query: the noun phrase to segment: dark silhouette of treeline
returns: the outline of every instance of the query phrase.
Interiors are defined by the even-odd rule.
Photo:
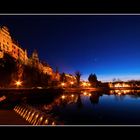
[[[51,80],[51,76],[47,74],[45,74],[36,68],[29,65],[25,65],[20,62],[20,60],[17,60],[10,56],[9,54],[5,53],[3,58],[0,59],[0,87],[16,87],[15,82],[19,80],[22,81],[23,81],[23,87],[32,87],[41,86],[46,87],[50,84]]]

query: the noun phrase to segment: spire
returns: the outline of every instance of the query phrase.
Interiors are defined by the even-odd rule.
[[[39,61],[38,53],[36,49],[35,49],[32,54],[32,59],[38,61]]]
[[[8,32],[9,32],[9,30],[7,26],[2,26],[2,28]]]
[[[10,35],[10,34],[9,30],[7,26],[2,26],[1,28],[3,32],[9,35]]]

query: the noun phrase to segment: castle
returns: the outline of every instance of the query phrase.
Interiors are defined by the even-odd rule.
[[[6,26],[2,26],[1,28],[0,26],[0,58],[3,58],[4,57],[4,53],[8,53],[11,56],[17,60],[19,60],[22,64],[27,65],[29,65],[39,69],[39,70],[45,74],[51,75],[52,77],[52,79],[59,80],[60,76],[59,73],[57,73],[53,72],[53,70],[47,63],[41,62],[40,62],[37,51],[35,50],[32,54],[30,58],[28,57],[27,50],[26,50],[22,48],[21,47],[11,36],[9,30]]]
[[[9,54],[14,58],[16,59],[20,59],[22,62],[26,63],[28,61],[27,52],[27,51],[22,49],[17,42],[12,39],[10,33],[9,34],[9,29],[5,26],[1,27],[0,28],[0,58],[2,58],[4,54],[4,52],[8,53]]]

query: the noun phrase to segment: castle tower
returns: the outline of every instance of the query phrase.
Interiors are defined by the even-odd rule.
[[[6,26],[2,26],[1,28],[0,26],[0,49],[1,51],[10,53],[12,50],[12,40],[10,35],[9,30]]]
[[[32,59],[38,62],[39,62],[39,58],[38,55],[37,50],[34,50],[32,54]]]
[[[28,62],[27,50],[25,48],[24,55],[24,64],[27,64]]]
[[[39,63],[39,59],[37,50],[34,50],[31,57],[32,63],[33,66],[38,67]]]

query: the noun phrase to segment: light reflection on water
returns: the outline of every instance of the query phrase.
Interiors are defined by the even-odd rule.
[[[84,91],[80,93],[68,93],[64,94],[57,98],[50,104],[44,104],[40,106],[40,109],[44,112],[48,113],[52,113],[53,115],[58,117],[60,121],[61,120],[64,121],[64,124],[73,125],[86,125],[103,124],[107,124],[105,125],[112,124],[120,124],[118,125],[125,124],[130,124],[128,125],[135,124],[139,124],[140,126],[140,91],[128,90],[112,90],[106,93]]]

